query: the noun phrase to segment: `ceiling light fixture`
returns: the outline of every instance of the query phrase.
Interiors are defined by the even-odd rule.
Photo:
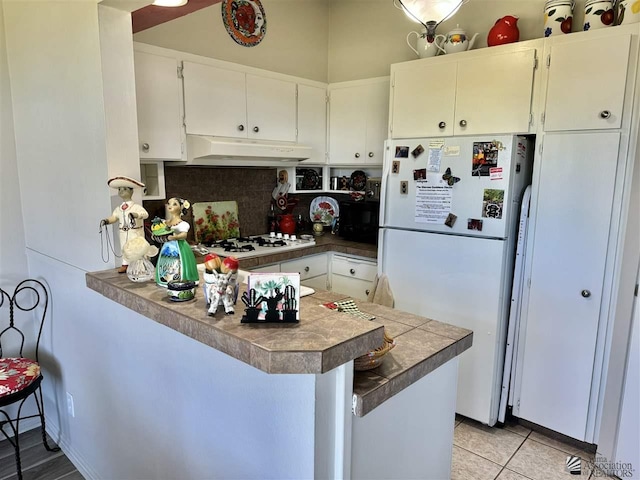
[[[155,0],[153,3],[154,6],[167,7],[178,7],[183,6],[188,3],[188,0]]]
[[[470,0],[393,0],[395,6],[404,11],[407,16],[413,20],[423,25],[428,35],[435,35],[435,30],[438,25],[456,13],[460,7]],[[398,2],[400,6],[395,3]]]

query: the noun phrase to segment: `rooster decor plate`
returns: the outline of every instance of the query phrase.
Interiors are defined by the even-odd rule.
[[[251,47],[260,43],[263,39],[266,33],[266,17],[264,8],[259,0],[223,0],[221,4],[223,22],[227,31],[234,41],[239,44],[247,47]]]

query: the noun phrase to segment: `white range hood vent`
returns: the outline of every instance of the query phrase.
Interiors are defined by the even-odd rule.
[[[180,162],[181,165],[216,166],[277,166],[293,165],[311,156],[313,148],[306,146],[292,143],[264,141],[195,135],[187,135],[187,163]]]

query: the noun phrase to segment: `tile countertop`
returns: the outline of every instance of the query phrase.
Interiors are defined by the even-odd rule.
[[[208,316],[202,291],[200,286],[194,300],[186,302],[172,302],[167,299],[166,290],[151,282],[133,283],[125,275],[110,270],[86,273],[86,283],[89,288],[118,303],[155,321],[268,373],[280,374],[295,373],[321,374],[329,371],[360,356],[382,344],[384,328],[396,339],[397,346],[388,353],[381,367],[365,372],[355,372],[353,408],[354,414],[362,416],[471,346],[473,332],[368,302],[356,301],[360,310],[376,316],[376,320],[370,321],[322,307],[322,303],[341,300],[348,297],[328,291],[320,291],[302,298],[300,306],[301,323],[288,325],[261,324],[255,325],[240,324],[240,320],[244,310],[242,303],[238,302],[236,315],[224,315],[221,308],[215,317]],[[247,287],[243,283],[240,293]]]

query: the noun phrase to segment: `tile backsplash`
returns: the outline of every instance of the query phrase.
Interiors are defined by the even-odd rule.
[[[195,167],[165,166],[165,186],[167,198],[178,196],[187,199],[192,203],[212,201],[236,201],[238,205],[238,214],[241,235],[256,235],[266,233],[268,229],[267,220],[272,192],[277,183],[277,168]],[[298,201],[292,212],[296,218],[301,214],[308,223],[310,203],[317,196],[326,194],[320,192],[316,194],[289,194]],[[142,202],[152,220],[156,215],[164,219],[165,213],[164,206],[166,202],[162,200],[152,200]],[[337,200],[348,199],[348,195],[332,195]],[[184,219],[192,224],[191,211]],[[193,240],[193,227],[189,233],[188,240]]]

